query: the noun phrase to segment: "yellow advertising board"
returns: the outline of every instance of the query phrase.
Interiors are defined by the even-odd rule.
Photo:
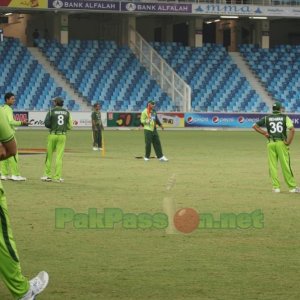
[[[48,8],[48,1],[46,0],[0,0],[0,6],[4,6],[14,8],[31,8],[29,9],[38,8]]]

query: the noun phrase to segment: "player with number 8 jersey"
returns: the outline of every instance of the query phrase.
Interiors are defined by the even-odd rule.
[[[288,187],[290,192],[295,193],[300,193],[300,189],[296,187],[296,183],[291,167],[289,151],[289,146],[292,142],[294,137],[295,131],[293,123],[291,119],[286,115],[282,113],[282,106],[280,102],[275,102],[273,105],[273,113],[260,119],[257,123],[253,125],[254,130],[263,135],[268,139],[268,146],[267,144],[268,154],[269,171],[271,178],[274,192],[279,193],[280,191],[280,183],[278,177],[278,159],[280,162],[284,179]],[[260,127],[265,127],[267,131],[264,130]],[[287,135],[287,128],[289,132]]]
[[[55,107],[48,112],[45,119],[45,127],[49,128],[49,132],[47,146],[47,153],[46,157],[44,174],[41,178],[42,181],[46,181],[63,182],[62,175],[62,163],[64,152],[66,140],[66,134],[68,129],[69,131],[72,127],[72,119],[69,111],[63,108],[63,99],[59,97],[54,99],[54,105]],[[53,154],[56,150],[56,160],[55,167],[54,176],[52,177],[51,167],[52,163]]]

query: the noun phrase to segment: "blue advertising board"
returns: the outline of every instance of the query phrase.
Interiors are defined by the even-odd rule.
[[[121,5],[121,9],[122,11],[133,12],[146,12],[165,13],[191,13],[192,11],[192,4],[178,3],[152,3],[126,2],[122,2]]]
[[[120,9],[120,3],[115,1],[108,1],[110,2],[102,1],[96,1],[86,0],[88,1],[80,0],[49,0],[48,3],[48,8],[61,9],[70,9],[75,10],[73,9],[85,10],[89,10],[110,11],[119,11]]]
[[[257,113],[258,114],[249,113],[185,113],[185,127],[201,127],[224,128],[250,128],[261,118],[267,114]],[[289,116],[292,120],[294,124],[295,128],[300,128],[300,114],[290,114]]]

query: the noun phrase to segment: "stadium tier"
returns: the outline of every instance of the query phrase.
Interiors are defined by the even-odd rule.
[[[40,39],[38,42],[38,46],[53,64],[67,79],[75,90],[82,96],[92,102],[100,102],[104,111],[139,111],[145,107],[149,99],[155,99],[157,102],[157,106],[160,111],[173,111],[173,106],[172,101],[168,95],[162,91],[158,84],[151,77],[147,70],[142,66],[128,47],[118,47],[114,41],[90,41],[70,40],[69,45],[63,45],[58,42]]]
[[[65,106],[70,110],[80,110],[80,106],[73,101],[61,87],[59,87],[55,81],[33,57],[26,47],[23,46],[18,39],[6,38],[0,44],[0,55],[1,59],[0,64],[1,73],[0,80],[0,94],[3,95],[9,91],[13,92],[16,96],[15,108],[18,110],[47,110],[49,107],[51,99],[57,96],[62,96],[65,100]]]
[[[202,47],[196,48],[186,47],[178,43],[161,43],[155,42],[151,44],[158,52],[192,88],[192,109],[196,111],[214,111],[237,112],[241,111],[250,112],[267,112],[268,108],[256,92],[251,87],[247,80],[243,76],[238,68],[233,62],[223,46],[214,44],[206,44]]]
[[[74,90],[91,103],[97,101],[101,103],[103,111],[139,111],[143,109],[149,99],[157,99],[159,111],[173,111],[174,107],[170,98],[159,86],[137,59],[128,47],[118,47],[114,41],[87,41],[71,40],[67,46],[54,41],[38,39],[38,47],[53,65],[71,84]],[[178,43],[161,43],[155,42],[151,44],[160,54],[192,88],[192,111],[231,112],[268,112],[268,107],[253,89],[229,56],[224,47],[220,45],[208,44],[198,48],[186,47]],[[18,39],[6,38],[0,45],[1,67],[2,73],[0,79],[0,91],[3,96],[9,90],[16,94],[16,109],[35,110],[47,110],[50,105],[51,99],[57,96],[64,97],[67,108],[72,111],[77,111],[82,108],[56,82],[21,43]],[[277,100],[284,102],[287,112],[300,112],[300,47],[287,45],[265,50],[252,45],[240,45],[240,51],[247,61],[249,65],[265,85],[269,93]]]
[[[267,50],[261,49],[254,45],[244,45],[246,44],[240,46],[240,51],[251,68],[265,85],[268,91],[276,100],[282,102],[284,105],[287,112],[300,112],[300,46],[281,45]]]

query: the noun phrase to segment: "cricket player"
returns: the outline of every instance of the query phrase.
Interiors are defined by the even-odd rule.
[[[3,187],[0,180],[0,263],[0,275],[5,284],[15,299],[26,300],[34,300],[36,295],[40,294],[46,287],[49,280],[49,275],[44,271],[40,272],[36,277],[29,281],[23,276],[15,243],[8,215],[7,202]],[[17,154],[17,148],[13,131],[8,121],[3,109],[0,109],[0,160],[4,160]]]
[[[41,178],[42,181],[51,181],[59,183],[64,181],[62,178],[62,164],[65,146],[66,140],[66,134],[68,129],[69,131],[72,127],[72,119],[70,114],[63,106],[64,102],[62,98],[58,97],[54,99],[54,108],[50,110],[47,114],[44,122],[46,127],[49,128],[49,131],[47,147],[47,152],[45,164],[44,174]],[[56,150],[56,154],[55,173],[52,179],[51,167],[53,154]]]
[[[15,181],[25,181],[26,179],[27,178],[21,176],[20,173],[18,162],[19,162],[18,152],[17,151],[16,155],[9,158],[1,163],[1,180],[7,180],[9,179]],[[20,126],[24,126],[28,125],[28,121],[18,121],[14,120],[12,106],[14,105],[15,101],[15,96],[13,93],[9,92],[5,94],[5,104],[3,105],[3,109],[4,111],[9,124],[11,127],[14,134],[15,134],[15,127]],[[11,176],[9,175],[11,172]]]
[[[151,152],[151,145],[152,143],[156,154],[156,156],[159,160],[163,162],[167,162],[168,160],[163,154],[161,145],[159,137],[157,130],[157,125],[161,127],[164,131],[164,128],[157,116],[157,113],[155,109],[155,101],[152,100],[148,102],[147,107],[143,111],[141,115],[141,122],[144,127],[145,145],[145,155],[144,159],[145,161],[149,161]]]
[[[289,117],[282,113],[282,106],[280,102],[275,102],[272,107],[273,113],[260,119],[257,123],[253,125],[253,129],[259,133],[265,136],[268,140],[267,148],[268,150],[268,154],[269,172],[271,177],[273,188],[273,192],[280,193],[280,183],[278,177],[278,159],[280,162],[282,171],[284,179],[291,193],[300,193],[300,189],[296,185],[295,179],[293,173],[291,169],[290,157],[289,152],[289,146],[292,142],[294,137],[295,131],[292,121]],[[260,127],[265,127],[267,131],[264,130]],[[287,135],[287,130],[289,131]]]
[[[93,136],[93,150],[95,151],[99,150],[103,150],[102,147],[102,130],[104,130],[104,129],[101,118],[100,104],[99,103],[95,103],[93,106],[93,111],[91,115],[92,124]]]

